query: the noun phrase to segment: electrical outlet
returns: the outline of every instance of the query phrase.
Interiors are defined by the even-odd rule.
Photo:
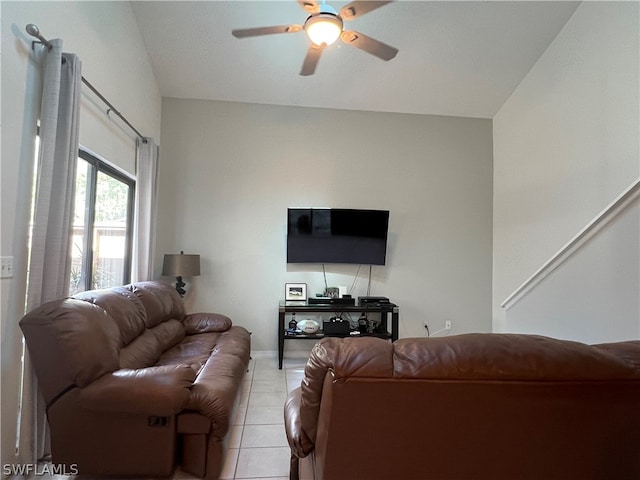
[[[13,276],[13,256],[2,256],[0,259],[0,278],[9,278]]]
[[[452,322],[450,320],[446,320],[445,323],[445,329],[447,330],[451,330],[452,328]]]

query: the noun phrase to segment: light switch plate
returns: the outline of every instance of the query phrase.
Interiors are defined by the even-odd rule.
[[[0,259],[0,278],[9,278],[13,276],[13,256],[2,256]]]

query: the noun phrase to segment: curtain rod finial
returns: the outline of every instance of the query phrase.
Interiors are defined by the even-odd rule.
[[[39,37],[40,35],[39,28],[34,24],[27,24],[25,28],[26,32],[30,35],[35,37]]]
[[[34,24],[27,24],[25,28],[26,31],[29,35],[34,37],[38,39],[40,43],[41,43],[46,46],[50,49],[52,46],[40,33],[39,28]],[[32,42],[32,47],[33,49],[33,44],[38,42],[33,41],[35,42]]]

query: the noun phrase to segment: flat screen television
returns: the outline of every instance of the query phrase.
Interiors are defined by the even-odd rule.
[[[287,263],[339,263],[381,265],[385,265],[387,245],[389,210],[375,210],[324,208],[289,208],[287,228]]]

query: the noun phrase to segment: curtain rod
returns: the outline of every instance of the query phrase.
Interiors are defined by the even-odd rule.
[[[89,87],[89,89],[97,95],[105,104],[109,106],[109,110],[107,110],[107,116],[109,113],[109,111],[113,111],[116,115],[124,121],[129,128],[135,132],[141,140],[145,143],[147,142],[144,136],[113,106],[84,76],[82,78],[82,82]]]
[[[82,82],[108,106],[107,115],[112,111],[114,113],[132,130],[136,133],[139,138],[145,143],[147,142],[144,136],[120,113],[84,76],[82,76]],[[51,49],[52,47],[51,43],[44,38],[40,33],[39,28],[33,24],[28,24],[25,29],[28,34],[38,39],[40,42],[32,42],[32,48],[34,43],[40,43]]]

